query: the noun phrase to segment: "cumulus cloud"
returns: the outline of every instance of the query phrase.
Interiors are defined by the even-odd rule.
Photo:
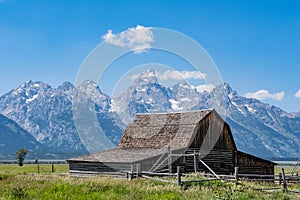
[[[260,100],[272,99],[275,100],[282,100],[284,97],[284,91],[279,92],[277,93],[271,94],[268,90],[262,89],[263,90],[259,90],[255,92],[250,92],[245,94],[244,96],[248,98],[254,98]]]
[[[108,30],[106,34],[102,36],[102,39],[107,43],[117,46],[123,47],[127,47],[134,51],[134,53],[141,53],[151,48],[151,44],[154,40],[152,29],[151,27],[146,27],[138,25],[137,26],[132,28],[128,28],[127,30],[122,32],[118,34],[113,34],[112,30]]]
[[[300,88],[295,94],[294,96],[297,98],[300,98]]]
[[[157,78],[162,80],[166,80],[170,79],[177,80],[194,79],[204,79],[206,75],[207,74],[202,73],[198,71],[180,71],[182,72],[175,70],[167,70],[161,74],[159,73],[157,73]]]

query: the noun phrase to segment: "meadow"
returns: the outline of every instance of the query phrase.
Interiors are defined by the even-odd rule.
[[[37,165],[27,164],[22,167],[12,164],[0,164],[0,199],[92,199],[159,199],[236,199],[300,199],[300,195],[293,193],[285,193],[281,190],[274,190],[262,191],[261,188],[282,187],[277,184],[271,183],[253,182],[239,181],[238,183],[234,182],[225,182],[215,181],[198,183],[194,183],[180,187],[174,184],[158,182],[158,181],[146,179],[135,179],[130,181],[125,179],[119,179],[107,177],[76,178],[68,176],[68,165],[64,164],[55,164],[55,173],[51,173],[51,165],[48,164],[40,165],[40,174],[37,173]],[[300,184],[293,185],[289,184],[289,189],[300,190]]]

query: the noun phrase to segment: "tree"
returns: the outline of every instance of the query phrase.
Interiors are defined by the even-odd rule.
[[[18,164],[19,166],[23,166],[23,162],[26,156],[29,151],[24,148],[20,148],[16,153],[16,158],[18,162]]]

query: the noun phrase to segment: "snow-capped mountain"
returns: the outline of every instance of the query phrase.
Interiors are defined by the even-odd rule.
[[[224,84],[227,98],[226,102],[229,111],[228,116],[226,119],[230,125],[238,147],[240,149],[253,154],[264,157],[282,157],[291,158],[300,156],[300,118],[295,117],[293,114],[288,113],[277,107],[261,102],[257,100],[239,96],[237,92],[232,90],[228,84]],[[214,89],[211,93],[215,93]]]
[[[200,95],[195,88],[191,87],[190,85],[185,82],[181,82],[169,88],[171,89],[173,99],[168,100],[171,104],[172,110],[176,111],[180,111],[188,109],[188,110],[192,110],[193,107],[196,110],[199,105],[200,97]]]
[[[34,82],[28,81],[18,88],[11,91],[1,97],[0,98],[0,113],[15,121],[23,128],[33,135],[36,140],[50,148],[55,149],[59,152],[69,153],[71,155],[76,155],[88,152],[85,146],[82,142],[75,126],[73,112],[72,103],[74,97],[83,96],[92,102],[97,114],[96,114],[100,124],[105,124],[106,133],[113,143],[117,144],[121,136],[123,131],[115,121],[116,117],[111,113],[109,112],[110,106],[110,99],[107,95],[103,94],[97,85],[90,81],[85,82],[77,88],[67,81],[57,88],[53,88],[45,83],[38,81]]]
[[[294,114],[288,113],[279,108],[259,101],[255,99],[251,99],[240,96],[227,83],[216,87],[211,91],[198,92],[195,88],[184,82],[179,83],[169,88],[159,84],[153,70],[148,70],[138,76],[133,86],[130,86],[127,91],[119,96],[112,98],[113,110],[117,112],[125,124],[129,123],[136,113],[159,112],[184,111],[203,109],[215,108],[219,109],[223,107],[227,108],[227,117],[223,117],[230,124],[236,143],[239,149],[248,153],[267,158],[283,157],[288,158],[293,158],[300,157],[300,118]]]
[[[133,86],[130,86],[126,92],[119,96],[112,99],[112,111],[116,111],[123,121],[123,122],[127,124],[132,121],[136,113],[161,112],[165,112],[172,111],[172,104],[170,100],[172,99],[171,95],[171,91],[167,88],[158,83],[154,70],[148,70],[138,76],[135,81]]]
[[[226,83],[208,91],[199,91],[194,87],[184,82],[179,83],[171,87],[164,86],[159,83],[154,70],[148,70],[136,77],[135,83],[122,94],[114,97],[110,97],[102,92],[97,84],[91,81],[87,81],[77,87],[68,82],[63,83],[60,87],[54,88],[42,82],[36,82],[28,81],[17,88],[0,97],[0,113],[15,121],[32,135],[39,143],[64,154],[69,152],[70,156],[87,153],[86,141],[90,142],[89,149],[94,147],[93,151],[100,150],[103,144],[95,139],[99,130],[96,128],[99,124],[105,135],[112,143],[117,144],[126,125],[134,119],[136,113],[187,111],[194,110],[215,108],[217,111],[225,108],[227,115],[223,117],[231,127],[238,149],[265,158],[300,158],[300,118],[299,113],[288,113],[277,107],[252,99],[241,96]],[[96,120],[91,120],[91,113],[95,115]],[[82,140],[82,133],[88,140]]]

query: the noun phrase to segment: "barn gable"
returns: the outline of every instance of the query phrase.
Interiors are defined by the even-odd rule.
[[[191,138],[191,144],[188,146],[191,148],[200,148],[210,150],[213,148],[216,149],[220,149],[237,150],[229,125],[225,122],[223,120],[215,110],[211,110],[207,116],[206,116],[198,122],[196,129],[197,132],[194,137]]]

